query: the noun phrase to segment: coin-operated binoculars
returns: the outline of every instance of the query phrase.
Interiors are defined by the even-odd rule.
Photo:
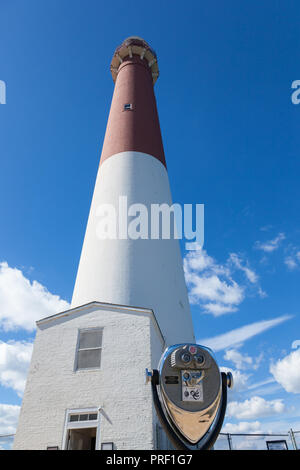
[[[210,349],[196,344],[178,344],[167,348],[160,360],[157,370],[150,371],[146,368],[146,382],[151,382],[152,391],[155,408],[160,422],[170,441],[177,450],[208,450],[214,445],[222,426],[225,414],[227,402],[227,389],[233,386],[232,373],[221,373]]]

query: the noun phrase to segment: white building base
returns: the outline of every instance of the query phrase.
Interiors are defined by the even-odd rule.
[[[95,438],[95,448],[100,449],[103,444],[113,443],[113,448],[118,450],[135,449],[155,449],[159,445],[156,441],[157,431],[155,414],[152,402],[151,388],[144,380],[145,368],[156,368],[165,346],[163,337],[153,312],[147,309],[92,302],[37,322],[37,331],[32,359],[23,400],[19,423],[14,443],[14,449],[46,449],[50,447],[66,449],[76,445],[85,449],[85,438]],[[103,328],[101,363],[100,369],[76,370],[76,355],[79,329]],[[70,421],[70,414],[85,415],[83,420]],[[93,418],[88,421],[87,416]]]

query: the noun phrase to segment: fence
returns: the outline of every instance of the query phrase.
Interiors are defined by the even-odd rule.
[[[214,450],[267,450],[269,445],[269,447],[278,448],[276,449],[285,447],[289,450],[300,450],[300,431],[293,431],[291,428],[288,433],[276,434],[250,434],[220,433],[218,438],[214,446]],[[14,434],[9,434],[5,435],[0,435],[0,450],[11,450],[13,444]],[[167,450],[171,447],[167,446]]]
[[[214,446],[214,450],[265,450],[270,449],[274,450],[279,449],[296,450],[300,449],[300,431],[293,431],[291,428],[288,433],[276,434],[253,433],[249,434],[221,433],[220,434]]]

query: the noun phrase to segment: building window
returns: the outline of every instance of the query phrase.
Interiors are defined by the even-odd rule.
[[[91,369],[100,368],[101,359],[102,341],[102,337],[103,329],[90,328],[92,329],[79,330],[78,346],[77,351],[76,369]]]
[[[128,104],[124,104],[124,108],[125,112],[127,110],[132,110],[133,108],[132,104],[130,103],[126,103]]]
[[[83,413],[81,414],[69,414],[69,422],[87,421],[91,421],[98,420],[98,415],[97,413],[93,413],[85,414],[87,413]]]

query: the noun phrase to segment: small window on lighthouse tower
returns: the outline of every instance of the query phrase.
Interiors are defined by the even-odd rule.
[[[100,368],[101,357],[102,343],[102,336],[103,330],[96,328],[92,328],[86,329],[79,330],[78,343],[77,349],[76,364],[76,370],[85,369],[91,369]]]
[[[124,108],[125,112],[127,110],[132,110],[133,108],[132,103],[126,103],[128,104],[124,104]]]

